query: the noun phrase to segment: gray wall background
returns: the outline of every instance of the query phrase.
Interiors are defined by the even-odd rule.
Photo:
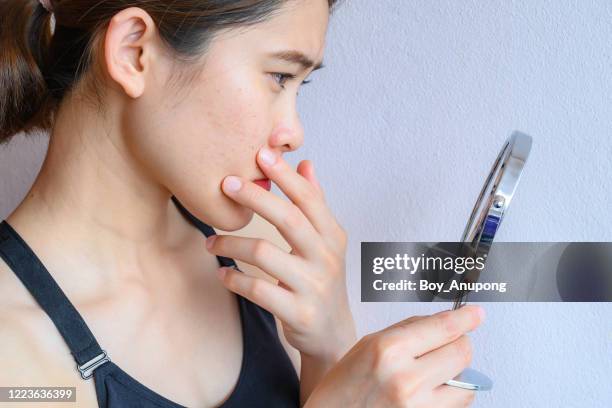
[[[326,68],[311,75],[312,83],[301,89],[298,103],[306,133],[305,146],[286,158],[294,164],[305,158],[312,159],[334,213],[349,233],[347,268],[349,293],[360,336],[416,314],[430,314],[451,306],[440,303],[360,303],[360,241],[458,241],[487,172],[504,140],[516,128],[534,136],[534,145],[519,187],[497,237],[501,241],[612,241],[612,220],[610,200],[612,189],[612,74],[612,4],[608,1],[498,1],[454,1],[346,0],[332,18],[325,58]],[[496,381],[493,391],[478,395],[475,407],[581,407],[612,406],[612,303],[486,303],[487,321],[473,334],[474,358],[472,366],[490,375]],[[0,217],[7,216],[26,192],[40,167],[46,146],[45,138],[18,138],[0,151]]]

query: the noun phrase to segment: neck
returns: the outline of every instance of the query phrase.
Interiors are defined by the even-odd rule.
[[[64,103],[58,113],[43,165],[27,196],[7,220],[17,226],[33,240],[42,243],[53,242],[54,248],[81,262],[78,266],[100,271],[107,280],[121,276],[145,275],[152,261],[181,248],[187,237],[199,232],[184,219],[170,199],[172,194],[143,169],[131,155],[119,128],[121,120],[103,121],[98,114],[85,108],[83,103]],[[48,240],[39,235],[49,235]],[[106,112],[112,116],[118,112]]]

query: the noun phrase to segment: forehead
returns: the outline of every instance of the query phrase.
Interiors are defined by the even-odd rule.
[[[239,52],[243,54],[248,51],[257,52],[269,52],[294,49],[302,52],[315,61],[321,60],[324,48],[329,16],[328,0],[289,0],[264,21],[250,26],[234,28],[218,33],[216,39],[217,51],[232,53]]]

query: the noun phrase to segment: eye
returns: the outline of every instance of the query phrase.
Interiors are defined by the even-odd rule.
[[[285,84],[287,80],[291,80],[295,79],[296,75],[288,73],[271,73],[274,77],[280,79],[276,82],[278,82],[280,86],[284,89],[285,88]],[[303,84],[307,84],[311,82],[310,80],[305,80],[301,83]]]
[[[280,86],[281,86],[284,90],[286,81],[295,78],[295,75],[286,73],[272,73],[272,76],[276,79]]]

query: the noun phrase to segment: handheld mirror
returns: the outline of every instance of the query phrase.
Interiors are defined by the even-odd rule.
[[[501,149],[493,165],[474,206],[461,239],[470,250],[473,256],[482,256],[488,253],[492,243],[510,203],[520,179],[522,171],[531,149],[532,143],[532,137],[516,130],[507,139]],[[492,381],[485,375],[469,367],[453,379],[445,383],[449,385],[472,390],[488,390],[492,388]],[[466,293],[459,291],[452,309],[456,309],[465,304]]]

